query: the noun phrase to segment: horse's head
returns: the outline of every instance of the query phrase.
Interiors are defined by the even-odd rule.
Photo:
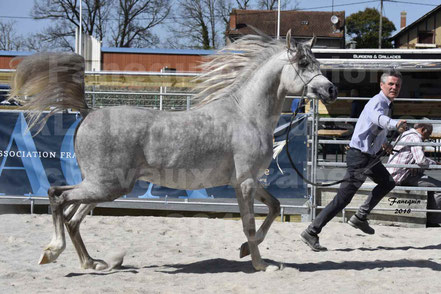
[[[310,41],[303,43],[295,43],[293,39],[291,42],[291,31],[288,31],[286,38],[286,51],[289,64],[284,67],[281,80],[288,92],[295,94],[302,93],[302,92],[306,86],[306,96],[309,98],[320,98],[323,103],[328,104],[334,102],[337,97],[337,87],[326,78],[321,72],[319,63],[314,56],[311,50],[316,38],[314,36]]]

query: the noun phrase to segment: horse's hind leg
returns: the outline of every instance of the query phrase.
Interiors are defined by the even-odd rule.
[[[64,211],[64,214],[63,212],[65,222],[68,222],[74,215],[77,211],[78,209],[81,204],[80,203],[76,203],[68,206]]]
[[[81,266],[83,269],[90,268],[99,269],[106,268],[107,264],[103,262],[102,266],[95,265],[94,267],[92,257],[91,259],[89,255],[82,240],[79,229],[81,223],[89,212],[97,205],[95,204],[87,204],[75,203],[69,205],[64,211],[64,217],[65,225],[75,249],[76,250],[80,260]]]
[[[95,204],[81,204],[78,208],[75,213],[65,224],[75,249],[79,257],[81,266],[84,269],[92,269],[101,270],[105,269],[109,267],[105,261],[92,259],[88,253],[80,234],[80,224],[91,210],[97,205]]]
[[[60,255],[65,248],[65,239],[63,219],[63,209],[58,203],[58,198],[65,192],[71,190],[76,186],[65,186],[63,187],[51,187],[48,191],[48,195],[52,212],[52,216],[55,230],[53,236],[49,245],[45,248],[44,252],[40,258],[39,264],[44,264],[52,262]]]
[[[263,203],[268,206],[269,210],[268,214],[263,223],[256,234],[256,241],[258,245],[264,240],[267,233],[271,225],[275,219],[279,215],[280,209],[280,203],[277,199],[264,189],[264,188],[259,182],[257,187],[255,195],[255,199]],[[250,250],[249,248],[248,241],[242,244],[240,251],[240,256],[241,258],[250,254]]]
[[[55,230],[54,236],[51,242],[44,251],[39,264],[53,262],[65,248],[65,238],[64,227],[65,221],[75,247],[77,250],[83,266],[99,269],[105,268],[106,264],[98,261],[93,261],[88,255],[84,245],[79,234],[79,225],[84,217],[95,203],[111,201],[130,191],[133,186],[133,182],[125,188],[121,187],[116,180],[103,185],[95,182],[92,183],[85,180],[77,186],[66,188],[61,188],[55,187],[50,189],[48,194],[50,199]],[[67,219],[71,218],[68,222],[65,218],[65,214]],[[87,205],[78,205],[79,204],[89,204]],[[91,259],[92,263],[88,263]]]

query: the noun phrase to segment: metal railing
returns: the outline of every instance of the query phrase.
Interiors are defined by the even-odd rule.
[[[90,90],[86,91],[86,102],[94,108],[97,107],[101,107],[123,105],[130,105],[155,109],[175,111],[186,110],[190,109],[193,103],[192,98],[194,94],[192,93],[179,93],[167,92],[166,86],[158,92],[154,92],[150,91],[146,92],[134,92],[112,91],[98,91]]]
[[[128,208],[164,210],[181,211],[188,211],[219,212],[228,212],[239,213],[239,208],[236,201],[226,202],[221,202],[194,200],[184,199],[186,200],[169,200],[167,196],[162,199],[153,200],[143,199],[117,199],[111,202],[98,204],[97,208]],[[49,205],[49,198],[42,196],[0,196],[0,204],[13,204],[17,205],[24,204],[29,204],[30,208],[29,212],[33,215],[36,205]],[[290,215],[295,214],[309,214],[311,209],[309,205],[300,205],[280,204],[280,217],[282,222],[283,222],[287,213]],[[254,203],[255,213],[265,214],[269,213],[266,204]]]

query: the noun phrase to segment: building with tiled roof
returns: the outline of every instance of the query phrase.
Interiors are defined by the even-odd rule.
[[[441,4],[421,17],[414,22],[406,26],[406,11],[401,12],[401,25],[400,31],[390,38],[394,42],[395,48],[411,49],[416,48],[441,48]]]
[[[280,37],[283,38],[290,28],[294,39],[302,41],[308,39],[315,35],[317,39],[316,47],[329,48],[345,48],[345,11],[339,11],[330,12],[320,11],[297,11],[281,11],[280,33]],[[230,21],[227,33],[228,41],[232,41],[243,35],[256,33],[252,27],[256,28],[269,36],[277,38],[277,11],[261,10],[233,10],[230,15]]]

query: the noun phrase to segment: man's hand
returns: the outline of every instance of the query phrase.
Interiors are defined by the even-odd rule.
[[[391,154],[393,150],[393,146],[391,144],[385,143],[382,146],[383,150],[389,155]]]
[[[400,134],[407,130],[408,126],[407,128],[407,121],[405,120],[399,120],[396,126],[398,131]]]

